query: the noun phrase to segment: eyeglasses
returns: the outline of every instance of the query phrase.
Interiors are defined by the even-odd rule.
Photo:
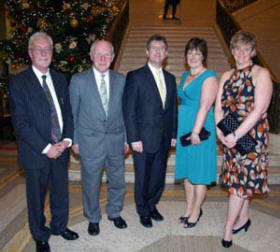
[[[103,54],[101,53],[94,53],[94,56],[98,58],[104,57],[107,58],[111,58],[112,56],[112,54],[108,53]]]
[[[161,51],[161,52],[166,50],[166,48],[165,47],[161,47],[151,46],[149,49],[149,50],[154,51]]]
[[[187,54],[187,56],[202,56],[202,53],[198,51],[188,51]]]
[[[41,48],[33,47],[35,48],[31,48],[35,53],[40,54],[38,53],[42,54],[41,53],[49,54],[53,51],[52,50],[51,48]]]
[[[252,53],[250,52],[253,50],[251,46],[237,46],[232,49],[237,52],[242,52],[246,54]]]

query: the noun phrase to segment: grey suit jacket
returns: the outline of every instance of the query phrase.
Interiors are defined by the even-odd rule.
[[[81,157],[97,158],[106,153],[112,156],[124,155],[125,130],[123,119],[122,106],[122,99],[125,82],[125,77],[121,74],[115,71],[109,70],[110,90],[108,116],[106,116],[102,103],[94,75],[93,68],[91,68],[81,73],[77,73],[72,77],[70,85],[70,99],[74,121],[74,135],[73,144],[78,144]]]

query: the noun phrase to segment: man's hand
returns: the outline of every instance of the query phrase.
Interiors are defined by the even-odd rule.
[[[72,150],[73,150],[75,154],[79,154],[79,145],[78,144],[74,144],[73,146],[72,144]]]
[[[174,138],[172,139],[171,140],[171,147],[175,147],[176,145],[176,139]]]
[[[129,146],[127,142],[125,142],[124,145],[124,153],[126,154],[129,150]]]
[[[131,143],[133,151],[139,152],[142,153],[143,151],[143,145],[142,141],[136,141],[138,142],[133,142]]]
[[[51,145],[51,146],[46,154],[47,156],[48,157],[52,159],[54,159],[58,158],[61,154],[61,153],[58,148],[57,146],[53,145]]]
[[[69,141],[65,140],[61,141],[55,144],[54,146],[56,146],[58,150],[59,150],[62,154],[69,145]]]

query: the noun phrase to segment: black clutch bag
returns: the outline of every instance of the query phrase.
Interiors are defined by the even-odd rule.
[[[191,144],[191,140],[186,138],[189,138],[192,132],[190,132],[180,137],[181,144],[182,146],[186,146]],[[203,127],[200,132],[199,135],[199,137],[201,141],[206,140],[208,139],[211,134],[209,131],[208,131]]]
[[[243,155],[250,153],[255,151],[255,147],[257,143],[255,139],[250,135],[248,133],[242,137],[239,139],[238,139],[235,147],[240,154]],[[235,131],[238,128],[239,124],[239,123],[236,117],[231,113],[230,113],[217,124],[217,126],[223,133],[226,136],[231,133]]]

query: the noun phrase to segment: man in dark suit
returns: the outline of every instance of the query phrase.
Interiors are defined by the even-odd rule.
[[[81,168],[83,195],[83,201],[84,213],[89,221],[88,232],[91,235],[98,235],[100,231],[99,224],[101,217],[101,211],[99,203],[100,185],[102,177],[102,169],[105,165],[108,184],[108,201],[106,208],[108,219],[112,221],[116,227],[122,229],[127,227],[126,221],[119,215],[122,209],[125,190],[124,167],[124,152],[128,150],[128,145],[126,142],[125,129],[123,121],[122,102],[123,90],[125,82],[125,77],[119,73],[108,69],[114,57],[114,49],[110,42],[103,40],[97,40],[91,45],[90,56],[94,66],[83,72],[77,74],[72,77],[70,88],[70,97],[74,121],[74,135],[73,150],[81,155]]]
[[[18,140],[18,152],[19,164],[24,167],[26,178],[26,188],[29,224],[31,233],[36,243],[36,252],[46,252],[50,251],[48,241],[51,234],[60,235],[67,240],[74,240],[78,238],[78,234],[67,228],[69,209],[68,182],[68,176],[67,165],[69,158],[69,152],[68,147],[72,145],[73,127],[73,122],[67,84],[65,77],[61,74],[53,71],[49,69],[52,57],[53,42],[50,36],[43,32],[37,32],[30,37],[28,47],[28,52],[33,65],[26,70],[11,78],[9,85],[10,101],[10,107],[14,129]],[[45,226],[46,219],[44,215],[44,205],[47,186],[48,182],[50,190],[50,203],[51,217],[50,228]]]
[[[165,1],[164,12],[163,19],[167,19],[167,13],[170,5],[172,5],[172,19],[176,20],[180,20],[180,19],[176,17],[176,13],[177,5],[180,4],[180,0],[167,0]]]
[[[128,141],[132,148],[134,161],[135,175],[135,198],[137,211],[140,217],[140,223],[146,227],[151,227],[152,223],[151,219],[158,221],[163,220],[163,216],[157,210],[156,205],[159,201],[164,188],[167,162],[170,145],[176,145],[176,86],[175,77],[168,72],[162,69],[162,64],[168,53],[168,47],[166,39],[159,35],[154,35],[148,39],[146,46],[146,54],[148,58],[148,63],[144,67],[128,73],[126,83],[123,100],[124,104],[124,116]]]

